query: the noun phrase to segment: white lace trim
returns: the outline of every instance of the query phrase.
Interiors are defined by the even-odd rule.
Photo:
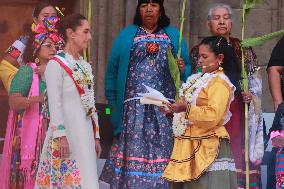
[[[199,95],[202,89],[207,88],[210,81],[217,76],[224,80],[229,86],[232,90],[232,95],[230,99],[229,104],[227,107],[226,114],[224,118],[224,123],[222,124],[226,124],[230,119],[232,115],[232,114],[229,110],[231,102],[234,100],[234,95],[233,95],[236,89],[234,85],[230,82],[229,78],[224,74],[216,73],[206,73],[202,75],[203,74],[197,73],[199,74],[194,74],[187,79],[186,83],[182,84],[182,85],[179,91],[179,95],[182,99],[183,96],[191,105],[196,105],[196,102]],[[173,131],[175,136],[181,136],[185,131],[187,127],[187,125],[185,128],[184,124],[186,123],[185,118],[185,114],[179,113],[175,114],[174,113],[173,124]],[[190,89],[192,90],[188,92],[188,94],[184,94]],[[187,120],[187,124],[189,124],[191,120]]]
[[[236,171],[235,163],[233,159],[227,158],[222,158],[220,159],[216,159],[214,163],[207,169],[207,172],[214,171],[226,171],[224,170],[232,171]]]

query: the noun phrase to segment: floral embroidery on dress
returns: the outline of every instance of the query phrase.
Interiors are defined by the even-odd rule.
[[[38,172],[37,173],[37,178],[36,182],[37,188],[43,189],[46,188],[51,188],[66,189],[70,188],[75,189],[81,189],[81,183],[80,172],[76,164],[76,160],[69,158],[64,160],[60,159],[60,156],[59,149],[60,151],[58,139],[53,139],[52,141],[52,136],[49,140],[48,148],[47,146],[48,153],[47,151],[43,153],[47,153],[47,159],[44,160],[40,163]],[[51,152],[51,154],[49,153],[48,152]]]
[[[51,131],[53,132],[63,130],[65,130],[65,126],[63,125],[60,125],[56,126],[51,126]]]

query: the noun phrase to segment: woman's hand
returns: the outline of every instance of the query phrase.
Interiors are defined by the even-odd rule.
[[[170,104],[163,102],[164,105],[162,106],[160,106],[160,112],[164,113],[165,114],[167,118],[172,118],[173,117],[173,113],[171,109],[171,104]]]
[[[101,146],[100,141],[99,139],[95,139],[95,147],[97,155],[97,159],[98,158],[101,156],[102,150]]]
[[[252,93],[248,91],[249,92],[244,92],[244,91],[240,94],[242,94],[243,100],[244,103],[248,103],[249,104],[251,102],[252,98]]]
[[[163,106],[160,106],[160,112],[164,113],[165,114],[171,114],[172,112],[171,108],[171,104],[169,103],[163,102]]]
[[[256,166],[257,166],[261,164],[262,162],[262,158],[261,160],[257,160],[254,162],[252,163]]]
[[[280,148],[284,147],[284,137],[282,136],[277,136],[271,139],[272,141],[272,145],[278,148]]]
[[[60,137],[59,140],[60,156],[61,159],[66,159],[70,157],[70,151],[69,144],[67,140],[66,136],[62,136],[64,137]]]
[[[185,69],[185,64],[183,60],[184,59],[178,59],[177,58],[176,63],[178,66],[180,72],[183,73]]]
[[[38,99],[39,103],[43,104],[44,102],[45,97],[45,93],[41,93],[38,97]]]
[[[186,112],[187,107],[187,103],[185,101],[181,100],[173,104],[171,104],[172,111],[175,113]]]

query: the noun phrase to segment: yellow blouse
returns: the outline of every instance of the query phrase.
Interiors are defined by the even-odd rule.
[[[10,89],[10,85],[12,80],[16,74],[18,69],[10,63],[7,61],[3,59],[0,63],[0,77],[4,85],[4,86],[8,93]]]
[[[175,182],[181,182],[194,180],[199,178],[215,160],[218,155],[220,144],[220,138],[230,138],[224,126],[224,119],[231,101],[233,95],[233,91],[229,84],[219,76],[210,79],[207,87],[202,89],[197,98],[196,105],[191,107],[188,118],[190,122],[185,132],[185,134],[180,137],[175,137],[174,148],[171,157],[171,159],[163,175],[164,179]]]

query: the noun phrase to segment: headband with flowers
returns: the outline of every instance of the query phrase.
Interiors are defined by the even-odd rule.
[[[44,41],[48,38],[50,38],[59,48],[63,46],[64,45],[64,41],[60,35],[59,35],[57,30],[56,27],[56,23],[60,20],[59,17],[55,16],[50,16],[52,17],[47,17],[43,19],[42,23],[37,24],[33,30],[32,30],[35,34],[35,38],[33,44],[34,50],[33,55],[35,56],[37,52],[41,46]]]

